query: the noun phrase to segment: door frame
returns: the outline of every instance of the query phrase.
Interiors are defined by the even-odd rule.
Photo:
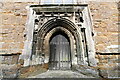
[[[72,35],[76,41],[77,49],[76,54],[72,53],[71,53],[73,57],[72,58],[72,65],[77,64],[81,64],[81,63],[86,65],[85,59],[84,56],[84,51],[83,47],[84,47],[82,44],[82,40],[81,36],[80,29],[84,27],[85,29],[86,27],[86,33],[88,48],[88,56],[89,62],[86,62],[92,66],[96,66],[95,51],[94,42],[91,34],[92,30],[92,23],[89,8],[87,4],[78,4],[73,7],[74,6],[69,4],[67,5],[31,5],[26,7],[28,12],[28,17],[26,27],[26,38],[23,53],[24,54],[20,55],[19,59],[23,59],[24,61],[24,66],[34,65],[37,64],[41,64],[38,62],[33,64],[32,62],[43,53],[45,53],[45,58],[45,63],[48,63],[49,53],[46,53],[44,51],[44,43],[45,37],[52,27],[53,29],[55,25],[61,25],[69,31]],[[80,24],[75,23],[75,18],[76,18],[75,14],[79,13],[79,11],[84,15],[80,16],[83,17],[84,22]],[[58,9],[57,12],[60,13],[55,17],[51,16],[51,14],[48,15],[50,15],[49,19],[47,16],[49,12],[57,14],[56,13],[55,9],[57,8]],[[67,13],[65,12],[68,11],[67,14],[69,15],[73,15],[70,17],[66,16],[68,15],[61,17],[59,14]],[[80,59],[76,61],[76,59],[75,55],[79,55],[80,56],[76,57]],[[36,35],[38,36],[36,41],[34,41],[34,39]],[[42,18],[44,18],[45,21],[41,23]],[[66,8],[70,7],[70,10],[66,10],[68,9]],[[44,12],[44,15],[40,13],[40,12]],[[36,49],[32,49],[33,47],[34,45]],[[61,13],[60,11],[62,10],[64,12]],[[48,11],[48,8],[52,8],[50,9]],[[33,57],[33,56],[37,56],[38,57]],[[60,24],[58,23],[61,22]],[[63,26],[66,25],[68,26]],[[36,31],[37,29],[37,33]],[[37,13],[39,14],[36,14]],[[41,44],[38,44],[39,43]],[[73,51],[74,53],[74,50]]]
[[[56,56],[54,57],[51,54],[53,54],[51,51],[51,45],[53,38],[57,37],[57,36],[62,35],[62,37],[64,37],[66,39],[69,45],[68,46],[69,49],[68,49],[69,51],[68,51],[69,53],[68,53],[67,57],[68,56],[68,59],[66,64],[69,66],[65,68],[65,67],[61,67],[61,64],[63,65],[63,63],[61,62],[61,60],[58,60],[58,65],[60,65],[58,66],[58,69],[62,70],[65,69],[65,70],[71,69],[72,60],[71,60],[71,46],[70,46],[70,40],[69,40],[69,37],[67,36],[67,34],[63,33],[63,31],[59,31],[53,34],[53,35],[50,37],[50,40],[49,40],[49,49],[50,51],[49,52],[50,52],[50,55],[49,55],[50,57],[49,57],[49,69],[52,69],[52,67],[51,66],[54,66],[55,64],[54,63],[55,60],[53,60],[53,64],[52,61],[51,61],[52,57],[55,59]],[[58,53],[59,55],[58,54],[59,58],[61,58],[60,56],[60,53]],[[54,54],[56,54],[56,52]],[[63,55],[63,52],[62,55]],[[63,56],[62,56],[63,57]],[[63,58],[62,58],[63,59]],[[56,69],[57,69],[57,68]]]

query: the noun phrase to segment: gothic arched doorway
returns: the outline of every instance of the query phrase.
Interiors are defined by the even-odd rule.
[[[50,52],[49,65],[49,69],[53,69],[51,70],[56,69],[63,69],[61,70],[66,69],[64,70],[69,69],[71,68],[71,56],[70,43],[69,39],[66,34],[63,34],[62,32],[58,32],[54,34],[53,35],[50,40],[49,44],[50,46]]]

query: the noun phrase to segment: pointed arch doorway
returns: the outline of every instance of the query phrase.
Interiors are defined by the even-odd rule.
[[[67,35],[61,32],[58,32],[54,34],[53,35],[51,38],[49,43],[50,47],[50,52],[49,65],[49,69],[52,70],[66,70],[71,69],[71,56],[70,45],[70,41]]]

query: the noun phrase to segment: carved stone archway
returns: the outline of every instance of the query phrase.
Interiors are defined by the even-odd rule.
[[[38,31],[38,36],[40,36],[40,39],[38,41],[39,45],[38,43],[39,46],[37,47],[39,47],[37,51],[40,51],[37,53],[41,53],[39,54],[44,53],[46,57],[47,58],[45,59],[47,64],[49,61],[50,54],[49,41],[52,35],[56,32],[60,31],[64,33],[69,37],[70,41],[71,50],[72,60],[72,65],[77,64],[79,63],[77,62],[82,62],[80,63],[84,62],[82,60],[82,56],[81,58],[82,54],[81,43],[80,44],[81,40],[80,42],[80,36],[78,32],[77,33],[77,29],[75,25],[70,21],[66,19],[62,18],[59,19],[57,18],[50,20],[46,23],[45,22],[45,26],[44,24],[42,28],[44,29],[40,29],[39,33]],[[79,61],[80,60],[82,61]]]
[[[49,61],[49,42],[50,38],[53,34],[59,30],[60,30],[66,34],[69,38],[70,39],[70,43],[72,58],[72,65],[78,65],[80,64],[85,65],[96,66],[95,53],[94,42],[92,36],[93,31],[92,29],[92,25],[91,18],[89,12],[88,5],[83,4],[79,5],[73,5],[67,4],[69,5],[33,5],[29,6],[29,11],[27,25],[27,31],[26,35],[27,39],[26,39],[24,48],[23,53],[20,57],[22,59],[24,59],[24,66],[26,66],[40,64],[42,63],[41,60],[39,61],[40,58],[44,59],[44,63],[48,63]]]

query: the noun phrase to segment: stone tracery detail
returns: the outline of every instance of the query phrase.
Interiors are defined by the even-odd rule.
[[[89,18],[87,13],[83,13],[83,10],[87,9],[86,6],[77,6],[72,7],[68,6],[64,6],[64,8],[63,9],[58,7],[59,11],[54,11],[54,7],[56,6],[50,7],[50,9],[48,10],[45,9],[49,7],[48,6],[44,6],[38,7],[31,6],[31,9],[36,12],[35,13],[34,15],[36,16],[34,22],[35,20],[34,28],[33,39],[31,59],[34,60],[35,58],[36,57],[32,57],[32,55],[41,56],[44,52],[45,58],[45,62],[48,63],[49,61],[49,53],[50,55],[49,47],[46,46],[50,46],[49,45],[48,41],[49,43],[50,36],[56,32],[58,28],[62,31],[63,31],[69,36],[71,45],[71,54],[75,54],[73,55],[72,56],[72,65],[76,64],[94,65],[94,64],[93,60],[91,63],[91,61],[94,56],[89,56],[91,54],[86,53],[85,47],[84,42],[83,44],[84,38],[81,36],[91,35],[89,34],[82,35],[82,33],[81,29],[85,27],[86,28],[85,24],[86,25],[87,25],[84,20],[85,18]],[[86,55],[84,54],[88,54],[88,56],[84,56]],[[87,15],[87,17],[85,16],[82,15]],[[92,54],[94,54],[93,52]],[[89,59],[91,60],[88,60]]]

